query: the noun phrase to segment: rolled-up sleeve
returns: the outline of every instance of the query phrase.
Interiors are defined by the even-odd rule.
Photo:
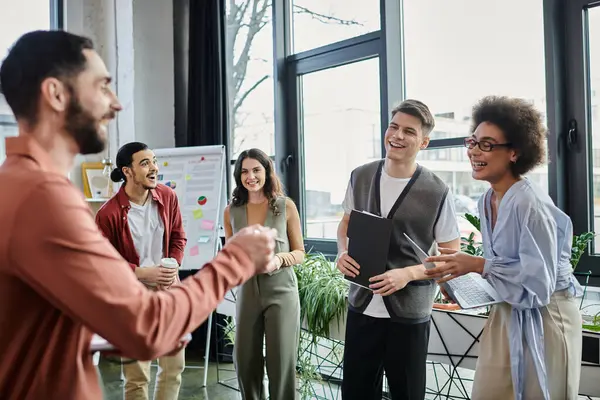
[[[543,209],[536,209],[533,205],[524,212],[524,222],[520,230],[518,259],[496,256],[486,260],[482,276],[491,284],[505,302],[517,309],[528,309],[541,307],[548,304],[551,296],[555,289],[557,272],[558,255],[557,248],[557,228],[555,220],[546,216]]]
[[[169,291],[151,292],[138,281],[128,265],[98,229],[87,206],[74,186],[64,179],[38,185],[20,206],[19,221],[11,236],[10,258],[14,268],[14,273],[40,295],[72,318],[81,322],[116,346],[127,357],[146,360],[160,356],[174,349],[182,336],[192,331],[203,322],[223,298],[226,292],[250,277],[253,272],[252,262],[244,251],[234,245],[229,245],[198,273]],[[45,213],[27,211],[44,209]]]

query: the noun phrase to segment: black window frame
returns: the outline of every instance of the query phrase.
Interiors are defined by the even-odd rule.
[[[386,45],[395,44],[386,39],[386,18],[391,18],[388,22],[395,24],[396,15],[386,16],[386,7],[401,15],[402,0],[380,0],[381,30],[291,55],[291,31],[292,27],[291,0],[273,0],[272,6],[274,47],[273,52],[274,56],[275,132],[275,165],[290,197],[297,203],[304,227],[305,219],[305,206],[302,157],[301,153],[303,146],[300,123],[301,108],[299,77],[305,74],[354,62],[371,57],[379,57],[381,86],[381,115],[382,127],[387,126],[389,106],[388,90],[404,93],[405,72],[401,65],[399,81],[388,81],[386,57],[394,58],[397,49],[386,50]],[[573,24],[575,16],[581,14],[581,6],[585,4],[599,4],[596,0],[576,0],[569,2],[561,0],[543,0],[545,74],[546,78],[546,118],[548,130],[548,193],[558,207],[571,216],[576,234],[589,230],[589,222],[591,179],[587,172],[592,155],[588,140],[579,140],[580,148],[575,149],[567,147],[568,131],[568,121],[575,115],[582,116],[585,109],[586,89],[581,83],[574,84],[578,73],[584,72],[585,54],[574,49],[583,42],[580,24]],[[306,238],[305,243],[307,250],[320,251],[332,257],[338,252],[335,240]],[[581,260],[577,271],[591,271],[593,276],[589,283],[600,286],[600,264],[588,251]],[[431,140],[426,151],[433,151],[437,149],[463,147],[464,136]],[[402,21],[400,21],[399,38],[399,49],[402,45]],[[384,144],[382,139],[380,155],[384,155]],[[579,129],[585,132],[585,126]]]
[[[562,133],[564,137],[563,150],[567,160],[567,169],[565,169],[567,197],[567,213],[571,216],[575,234],[589,231],[594,228],[593,202],[594,198],[593,189],[593,175],[590,170],[593,166],[591,119],[587,109],[590,104],[589,57],[589,44],[587,40],[587,23],[585,9],[600,7],[600,1],[578,0],[571,0],[564,7],[566,51],[564,55],[566,70],[566,89],[564,97],[565,110]],[[590,284],[594,286],[600,286],[600,249],[596,249],[597,253],[594,253],[593,241],[581,258],[576,270],[580,273],[591,273]],[[573,121],[576,121],[576,129],[571,131]],[[595,230],[600,234],[600,225]]]
[[[306,205],[304,189],[303,142],[301,120],[300,80],[303,75],[379,57],[381,127],[388,126],[388,110],[385,25],[385,0],[380,0],[380,26],[379,30],[297,53],[291,55],[292,0],[273,0],[274,46],[275,118],[275,164],[288,194],[297,204],[300,214],[302,226],[306,226]],[[337,243],[333,239],[305,238],[305,248],[309,251],[317,251],[333,258],[337,253]],[[380,152],[384,152],[383,139]]]
[[[50,29],[55,30],[64,30],[64,0],[49,0],[50,12]]]

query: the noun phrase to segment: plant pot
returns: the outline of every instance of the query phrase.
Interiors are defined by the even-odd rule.
[[[345,333],[347,313],[343,313],[339,320],[335,319],[330,322],[329,329],[330,333],[327,339],[335,340],[340,341],[344,341],[345,337]],[[306,319],[304,319],[301,326],[303,329],[307,329]]]

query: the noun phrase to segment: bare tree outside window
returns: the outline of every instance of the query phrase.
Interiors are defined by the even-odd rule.
[[[231,155],[234,159],[239,152],[250,145],[260,147],[268,153],[274,153],[273,132],[273,93],[272,76],[273,66],[272,15],[271,0],[229,0],[226,9],[226,63],[228,79],[229,125],[232,133],[231,144]],[[347,27],[359,26],[363,24],[353,18],[338,18],[336,11],[320,12],[313,7],[309,7],[299,4],[293,4],[293,14],[311,18],[319,23]]]

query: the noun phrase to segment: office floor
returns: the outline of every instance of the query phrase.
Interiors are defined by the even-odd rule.
[[[180,391],[179,400],[240,400],[241,397],[237,391],[217,383],[217,375],[216,364],[211,364],[209,368],[207,382],[207,387],[202,388],[203,372],[203,368],[198,368],[202,363],[194,361],[187,360],[186,368],[182,377],[182,386]],[[121,379],[121,370],[120,365],[107,362],[103,359],[100,364],[100,370],[102,379],[104,386],[104,400],[123,400],[123,382]],[[153,366],[149,393],[153,393],[154,385],[157,368]],[[220,378],[223,379],[231,378],[235,376],[232,372],[220,371]],[[233,369],[233,365],[229,364],[221,364],[219,368]]]
[[[187,359],[186,364],[186,369],[183,374],[179,400],[242,400],[239,392],[217,382],[217,367],[215,363],[210,363],[207,379],[207,386],[202,388],[203,372],[201,361]],[[105,400],[123,400],[123,384],[120,365],[102,360],[99,367],[104,386]],[[464,398],[459,387],[439,387],[436,391],[442,391],[442,395],[427,394],[426,399],[445,399],[448,393],[453,399]],[[225,381],[232,386],[236,385],[235,376],[233,369],[233,364],[219,364],[219,381]],[[444,374],[443,367],[438,364],[437,368],[429,365],[428,378],[428,390],[434,389],[435,383]],[[319,397],[337,400],[342,398],[336,386],[327,388],[323,387]],[[153,392],[155,376],[158,368],[153,367],[150,388],[150,393]],[[466,391],[470,393],[471,385],[468,381],[464,382]],[[470,375],[471,371],[462,370],[462,373]],[[580,396],[580,400],[589,398]],[[472,378],[465,375],[464,378]]]

